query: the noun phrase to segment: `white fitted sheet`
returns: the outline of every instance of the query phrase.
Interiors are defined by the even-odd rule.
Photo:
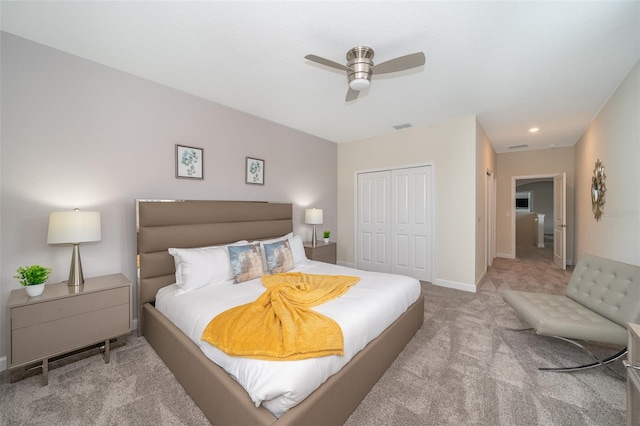
[[[230,308],[256,300],[265,290],[259,278],[235,285],[232,281],[219,284],[213,284],[176,296],[177,285],[173,284],[162,288],[156,296],[156,307],[197,345],[207,357],[220,366],[244,387],[257,407],[262,405],[278,418],[305,398],[331,376],[337,372],[371,341],[379,335],[418,299],[421,289],[419,281],[411,277],[363,271],[309,260],[299,264],[293,271],[316,274],[361,276],[361,280],[344,295],[314,308],[314,310],[335,320],[342,329],[344,337],[344,356],[337,355],[294,361],[271,361],[229,356],[208,343],[199,340],[203,330],[216,315]]]

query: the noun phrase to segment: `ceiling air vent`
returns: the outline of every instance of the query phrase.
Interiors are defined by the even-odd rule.
[[[412,127],[412,124],[410,123],[405,123],[401,124],[395,125],[392,127],[397,130],[399,130]]]
[[[524,148],[528,147],[528,144],[520,144],[522,145],[517,145],[509,146],[508,149],[517,149]]]

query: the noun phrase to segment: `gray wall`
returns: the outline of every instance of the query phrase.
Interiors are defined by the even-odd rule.
[[[356,220],[357,198],[356,175],[360,172],[429,164],[433,166],[434,198],[434,284],[470,291],[476,291],[474,259],[476,227],[475,208],[469,206],[470,200],[476,200],[476,154],[476,147],[480,142],[476,136],[478,130],[476,116],[467,116],[446,122],[420,127],[414,127],[390,134],[382,135],[338,145],[338,190],[340,238],[338,242],[338,262],[353,267],[357,262]]]
[[[640,266],[640,166],[640,76],[640,60],[602,108],[575,146],[576,194],[576,244],[578,256],[587,253]],[[591,181],[595,164],[599,158],[605,166],[606,186],[604,212],[600,220],[596,220],[592,211],[591,194]]]
[[[566,172],[566,209],[567,227],[566,250],[568,264],[575,264],[574,247],[574,191],[575,187],[573,146],[564,147],[505,153],[497,154],[497,196],[496,219],[496,248],[498,257],[509,258],[515,258],[515,238],[512,227],[515,223],[511,215],[513,209],[511,195],[513,179],[536,179],[542,176],[549,177]]]
[[[333,230],[332,239],[337,239],[337,148],[335,144],[65,53],[1,32],[2,120],[0,154],[1,163],[0,272],[1,279],[0,358],[5,356],[5,306],[10,291],[20,286],[13,276],[18,266],[37,263],[53,267],[52,282],[67,279],[71,255],[71,246],[48,246],[46,242],[49,212],[76,208],[101,211],[102,217],[102,241],[80,245],[85,277],[121,272],[134,280],[136,250],[134,204],[135,198],[166,198],[280,201],[294,203],[294,231],[310,239],[310,227],[304,224],[304,207],[309,206],[323,208],[325,224],[319,228]],[[204,180],[175,179],[175,143],[204,148]],[[244,184],[245,155],[265,159],[265,186]]]

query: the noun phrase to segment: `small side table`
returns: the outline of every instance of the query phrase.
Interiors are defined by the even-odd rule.
[[[122,273],[86,279],[78,292],[64,282],[46,285],[42,296],[29,297],[24,288],[12,290],[7,303],[7,366],[9,370],[40,362],[43,375],[43,385],[48,385],[48,364],[50,359],[103,342],[105,363],[109,363],[110,349],[110,340],[132,332],[132,287],[131,282]]]
[[[308,259],[318,261],[335,264],[337,263],[336,243],[334,242],[325,243],[321,241],[318,241],[315,247],[309,242],[305,242],[304,245],[305,252]]]
[[[633,324],[629,323],[628,326],[628,360],[623,362],[627,370],[627,425],[632,426],[640,424],[640,324]]]

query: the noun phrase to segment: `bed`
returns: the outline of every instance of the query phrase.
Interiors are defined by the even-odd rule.
[[[256,407],[244,388],[220,367],[209,359],[194,342],[155,307],[156,294],[175,282],[174,258],[167,252],[170,247],[193,248],[232,243],[239,240],[262,240],[279,237],[293,230],[292,204],[280,203],[229,201],[175,201],[136,200],[138,243],[138,330],[147,340],[210,421],[217,426],[229,424],[276,425],[299,424],[338,425],[343,423],[382,375],[423,323],[424,301],[422,295],[392,324],[351,359],[338,373],[334,374],[301,402],[278,418],[263,406]]]

